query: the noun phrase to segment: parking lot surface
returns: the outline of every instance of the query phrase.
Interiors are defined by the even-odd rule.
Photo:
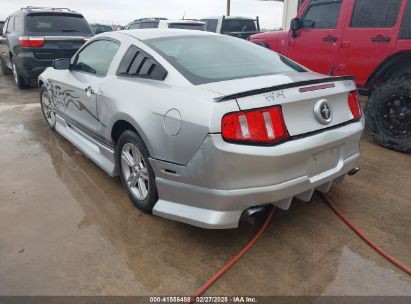
[[[41,113],[37,88],[26,90],[16,90],[11,76],[0,76],[0,295],[189,295],[237,252],[253,236],[264,218],[257,218],[255,222],[241,222],[239,229],[218,231],[201,229],[142,213],[131,205],[118,179],[112,179],[61,136],[47,128]],[[207,295],[411,295],[411,278],[373,251],[346,226],[316,194],[309,204],[294,199],[290,211],[276,210],[272,221],[266,232],[250,251],[211,288],[207,291]],[[332,187],[330,196],[343,211],[380,246],[406,264],[411,266],[411,156],[383,149],[366,137],[362,141],[361,171],[353,177],[348,177],[343,184]]]

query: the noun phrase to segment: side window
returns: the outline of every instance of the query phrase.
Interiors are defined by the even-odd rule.
[[[105,76],[107,73],[111,63],[114,57],[120,46],[119,43],[107,40],[97,40],[84,48],[78,55],[76,60],[74,64],[74,70],[96,75],[97,76]]]
[[[217,28],[218,20],[216,19],[209,19],[205,20],[201,20],[207,23],[206,24],[207,31],[212,32],[216,32]]]
[[[396,25],[398,15],[401,5],[402,0],[356,0],[350,27],[355,28],[390,28]]]
[[[315,3],[310,6],[309,7],[301,21],[301,28],[306,29],[335,29],[337,26],[339,14],[341,6],[341,0],[328,1],[330,2]]]
[[[7,32],[8,22],[9,18],[7,18],[4,24],[3,29],[3,34],[6,34]]]
[[[142,22],[141,27],[142,28],[157,28],[159,23],[158,21],[156,22],[155,20],[154,22],[150,21],[151,22]]]
[[[20,33],[22,33],[24,31],[23,28],[23,19],[21,15],[17,16],[15,16],[14,24],[14,28],[15,32]]]
[[[399,35],[400,40],[401,39],[411,39],[411,21],[410,23],[411,17],[411,1],[408,1],[406,9],[404,13],[403,19]]]
[[[8,20],[6,31],[8,33],[9,33],[13,32],[14,24],[14,15],[12,18],[11,16]]]
[[[141,28],[141,24],[139,21],[138,23],[134,23],[130,25],[128,29],[140,29]]]
[[[155,60],[151,56],[132,44],[127,51],[124,56],[117,71],[117,75],[150,79],[159,80],[164,80],[168,72]]]

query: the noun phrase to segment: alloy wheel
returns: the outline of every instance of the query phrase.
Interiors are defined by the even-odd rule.
[[[41,99],[43,112],[50,126],[54,126],[56,122],[56,118],[54,109],[53,104],[50,99],[49,95],[47,91],[44,91],[42,94]]]
[[[126,143],[122,148],[121,157],[121,164],[123,176],[127,186],[132,193],[138,200],[142,201],[146,199],[149,193],[149,176],[146,164],[140,151],[135,145],[130,143]]]

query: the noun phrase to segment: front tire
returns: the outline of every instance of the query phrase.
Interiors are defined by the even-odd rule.
[[[147,213],[152,213],[153,208],[158,199],[158,194],[155,182],[155,177],[154,172],[149,162],[148,158],[149,156],[148,151],[142,139],[134,132],[127,130],[122,133],[118,141],[116,155],[117,161],[117,165],[120,171],[120,175],[122,182],[128,193],[130,199],[136,207]]]
[[[400,77],[388,80],[375,89],[372,93],[366,105],[365,112],[367,130],[381,146],[401,152],[411,152],[411,74],[405,74]]]

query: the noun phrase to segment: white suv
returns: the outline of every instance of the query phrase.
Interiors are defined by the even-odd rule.
[[[206,23],[201,21],[182,19],[184,20],[169,20],[165,18],[141,18],[143,19],[138,19],[130,23],[126,28],[127,30],[136,29],[159,28],[175,28],[184,29],[197,30],[206,31]]]

